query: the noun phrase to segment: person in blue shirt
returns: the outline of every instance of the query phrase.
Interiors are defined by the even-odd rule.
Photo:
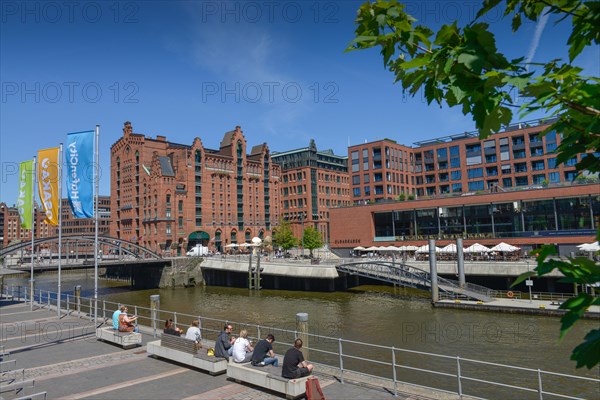
[[[118,309],[113,313],[112,318],[112,322],[113,328],[114,330],[118,330],[119,326],[119,317],[124,310],[125,310],[125,306],[124,305],[120,305]]]

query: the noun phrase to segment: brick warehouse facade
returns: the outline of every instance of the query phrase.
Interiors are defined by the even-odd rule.
[[[143,246],[160,253],[180,255],[195,244],[201,243],[221,252],[227,244],[249,242],[255,236],[263,238],[271,234],[280,217],[280,167],[272,161],[270,152],[266,143],[252,147],[248,155],[246,140],[240,127],[225,134],[218,150],[206,149],[199,138],[195,138],[191,146],[168,142],[164,136],[158,136],[154,139],[140,134],[135,134],[130,123],[126,122],[123,129],[123,136],[111,146],[111,205],[112,215],[111,236],[133,241]]]
[[[281,166],[282,170],[281,196],[282,200],[281,209],[283,219],[289,220],[296,237],[302,237],[303,228],[314,226],[320,233],[325,243],[329,243],[329,210],[334,207],[347,206],[351,204],[347,157],[334,155],[332,150],[318,151],[315,142],[311,140],[308,147],[281,152],[273,152],[272,157],[273,161]]]

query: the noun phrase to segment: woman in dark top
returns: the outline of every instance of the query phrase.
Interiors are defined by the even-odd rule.
[[[181,336],[182,332],[182,330],[176,327],[175,326],[172,319],[169,319],[165,321],[165,326],[163,332],[166,334],[176,335],[177,336]]]

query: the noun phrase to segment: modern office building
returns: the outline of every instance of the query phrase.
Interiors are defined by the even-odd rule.
[[[377,203],[372,205],[331,210],[331,247],[348,248],[359,246],[386,245],[402,243],[423,245],[426,239],[433,238],[448,242],[459,237],[464,238],[467,245],[476,241],[485,244],[497,244],[500,240],[528,249],[547,243],[557,243],[565,255],[575,249],[574,245],[593,240],[600,221],[600,186],[596,175],[576,179],[575,165],[585,154],[557,166],[555,151],[561,140],[560,134],[553,132],[541,135],[548,123],[533,122],[518,124],[482,140],[473,132],[418,142],[411,148],[398,145],[389,139],[350,147],[351,172],[354,204]]]
[[[542,136],[541,132],[549,125],[538,121],[516,124],[501,132],[481,140],[476,132],[465,133],[416,142],[414,147],[400,145],[389,139],[348,147],[354,204],[383,201],[387,199],[436,197],[451,194],[473,193],[485,191],[499,191],[572,182],[576,176],[575,165],[579,159],[574,159],[557,166],[555,150],[560,144],[561,136],[555,131]]]
[[[218,150],[205,148],[200,138],[195,138],[191,145],[168,142],[165,136],[148,137],[142,134],[133,133],[132,123],[126,122],[123,129],[123,136],[111,146],[111,209],[112,215],[111,236],[132,241],[157,252],[175,255],[180,255],[195,244],[203,244],[216,251],[222,251],[228,244],[250,242],[253,237],[263,238],[271,234],[280,216],[280,166],[272,162],[270,150],[265,143],[252,147],[248,154],[246,140],[240,127],[225,134]]]
[[[320,232],[325,243],[329,243],[329,208],[351,205],[351,201],[347,157],[335,155],[332,150],[318,151],[315,143],[312,139],[307,147],[281,152],[273,152],[272,157],[273,162],[281,166],[282,181],[281,186],[281,214],[284,219],[290,221],[296,237],[301,237],[304,227],[313,226]]]

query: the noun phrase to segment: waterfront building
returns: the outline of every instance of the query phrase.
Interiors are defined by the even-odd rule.
[[[123,136],[111,146],[111,209],[112,215],[111,236],[132,241],[162,254],[180,255],[196,244],[203,244],[216,251],[223,251],[228,244],[249,243],[254,236],[264,238],[272,233],[280,216],[280,167],[272,161],[267,143],[253,146],[248,154],[246,140],[239,126],[225,134],[218,150],[205,148],[200,138],[195,138],[191,145],[168,142],[165,136],[159,135],[153,138],[134,132],[130,122],[125,122],[123,130]]]
[[[282,152],[273,152],[272,157],[273,162],[280,165],[282,177],[281,188],[281,214],[283,219],[290,221],[291,225],[296,237],[301,237],[305,227],[313,225],[320,233],[325,243],[329,243],[329,208],[351,205],[351,201],[348,171],[348,160],[346,156],[337,156],[330,150],[318,151],[314,140],[311,139],[308,147],[299,148]]]
[[[20,224],[18,212],[16,206],[9,207],[4,203],[0,203],[0,243],[4,247],[8,245],[12,242],[21,241],[31,241],[31,230],[22,228]],[[68,199],[64,198],[62,201],[62,236],[83,235],[95,235],[95,222],[93,218],[75,218],[71,211]],[[36,205],[35,230],[35,238],[42,238],[58,236],[58,227],[53,226],[45,223],[45,215],[38,205]],[[110,224],[110,198],[107,196],[99,196],[99,235],[108,235]]]
[[[466,133],[417,142],[414,147],[400,146],[390,139],[349,147],[349,154],[354,204],[375,204],[367,206],[331,210],[331,246],[346,249],[358,246],[413,244],[422,245],[427,238],[442,239],[444,245],[458,237],[464,238],[466,245],[474,243],[493,244],[503,241],[528,249],[547,243],[557,243],[563,255],[576,250],[574,245],[593,240],[599,222],[600,208],[600,187],[597,176],[577,176],[575,165],[585,154],[557,166],[555,151],[561,141],[561,135],[555,131],[541,136],[548,123],[535,121],[513,125],[483,140],[475,133]]]
[[[75,218],[72,213],[68,199],[64,198],[62,200],[62,236],[85,235],[95,235],[95,218]],[[99,215],[98,222],[98,234],[101,236],[106,236],[110,234],[111,215],[110,208],[111,202],[109,196],[98,196],[98,211]],[[56,235],[58,234],[57,228],[53,227]]]
[[[561,141],[561,135],[554,131],[542,136],[541,132],[548,126],[548,122],[533,121],[526,123],[518,123],[485,139],[479,139],[478,132],[468,132],[416,142],[413,147],[397,144],[394,140],[388,139],[352,146],[348,150],[354,205],[386,200],[408,199],[487,191],[500,191],[573,182],[577,174],[575,167],[580,158],[574,158],[563,164],[557,165],[555,151]]]

